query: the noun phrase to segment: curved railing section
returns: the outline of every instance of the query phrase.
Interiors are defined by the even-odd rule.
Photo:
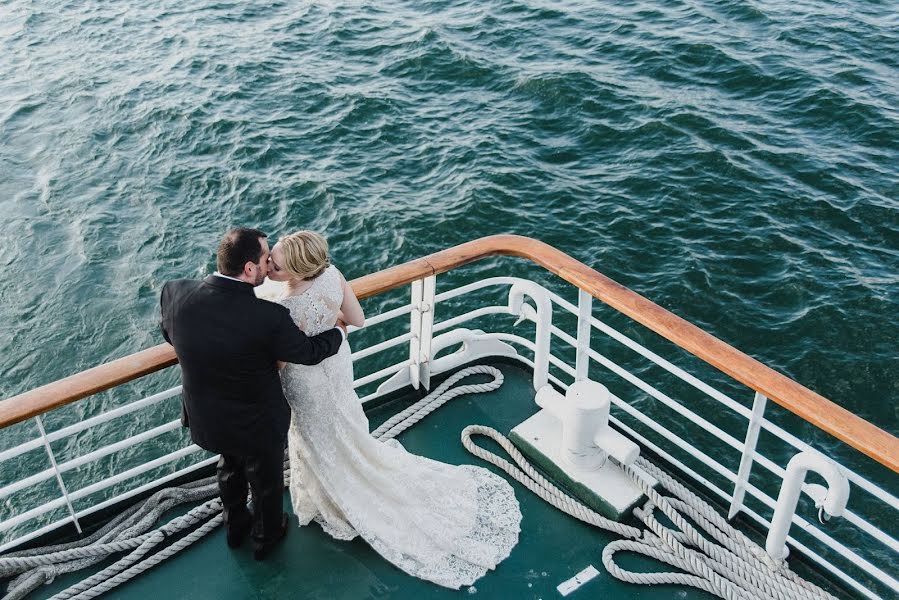
[[[528,237],[513,235],[494,235],[475,240],[354,280],[352,286],[361,300],[490,256],[514,256],[531,260],[604,303],[630,317],[663,337],[895,472],[899,474],[899,440],[893,436],[820,395],[772,369],[658,305],[549,245]],[[177,363],[173,349],[166,343],[0,402],[0,428],[10,425]]]

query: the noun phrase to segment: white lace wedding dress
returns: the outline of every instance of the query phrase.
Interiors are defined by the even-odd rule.
[[[314,520],[334,538],[349,540],[359,535],[389,561],[407,573],[453,589],[469,585],[507,557],[519,538],[521,514],[512,487],[502,478],[485,469],[472,466],[453,466],[408,453],[396,440],[383,443],[370,436],[368,421],[352,385],[353,377],[349,346],[345,340],[337,354],[314,366],[288,364],[282,372],[282,386],[293,413],[288,436],[290,467],[290,493],[294,511],[303,526]],[[311,336],[333,327],[342,299],[342,276],[332,265],[302,294],[280,298],[300,328]]]

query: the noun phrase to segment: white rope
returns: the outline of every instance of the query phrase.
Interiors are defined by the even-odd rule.
[[[18,600],[25,597],[40,586],[52,582],[58,575],[80,570],[103,561],[111,555],[130,550],[130,554],[93,576],[80,582],[53,596],[54,600],[73,598],[87,599],[99,595],[174,554],[212,530],[221,522],[221,504],[217,498],[195,507],[186,514],[150,531],[163,514],[181,504],[203,501],[218,495],[218,487],[213,478],[206,478],[183,486],[159,490],[142,504],[130,507],[92,535],[75,542],[24,551],[0,557],[0,578],[19,575],[9,583],[3,600]],[[155,554],[143,563],[138,562],[154,547],[205,520],[210,519],[198,529]]]
[[[602,554],[603,564],[613,577],[635,584],[676,584],[697,587],[717,596],[731,600],[752,598],[761,600],[834,599],[832,595],[790,571],[785,561],[775,563],[763,549],[733,527],[709,505],[661,469],[640,457],[636,465],[656,479],[674,497],[662,496],[630,466],[619,465],[648,497],[646,504],[633,512],[647,526],[643,531],[604,518],[564,492],[541,476],[507,438],[492,428],[472,424],[462,431],[462,443],[469,452],[499,467],[547,502],[576,518],[629,539],[614,541],[606,545]],[[628,551],[648,556],[686,572],[639,573],[622,569],[613,560],[614,553]],[[470,438],[475,435],[490,437],[505,450],[519,467],[476,445]],[[677,530],[668,529],[653,517],[656,507],[677,526]],[[703,530],[711,540],[699,532]]]
[[[491,366],[478,365],[462,369],[450,377],[424,398],[392,417],[372,432],[373,436],[378,439],[385,440],[393,438],[416,423],[451,399],[460,395],[489,392],[499,388],[505,380],[502,372]],[[457,381],[474,374],[488,374],[493,376],[493,381],[481,384],[473,384],[461,386],[448,391]]]
[[[105,569],[69,588],[53,596],[50,600],[84,600],[96,597],[108,591],[172,556],[204,536],[222,523],[223,519],[220,500],[215,499],[198,507],[180,519],[191,518],[187,520],[187,526],[192,525],[207,517],[213,515],[202,526],[181,539],[151,556],[143,562],[139,562],[153,547],[163,542],[168,535],[164,530],[179,520],[174,520],[166,526],[155,531],[133,552]],[[179,525],[173,528],[178,531],[183,527]]]

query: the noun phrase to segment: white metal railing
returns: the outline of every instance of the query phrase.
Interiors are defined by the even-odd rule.
[[[765,418],[766,397],[755,393],[752,410],[593,316],[592,296],[579,289],[577,305],[531,281],[514,277],[492,277],[437,294],[434,275],[411,283],[411,302],[369,318],[362,330],[409,315],[409,331],[353,352],[354,362],[408,344],[409,357],[354,380],[356,389],[390,378],[406,377],[413,388],[428,387],[434,358],[431,345],[436,334],[486,316],[503,315],[524,318],[537,324],[535,339],[528,339],[509,331],[478,332],[479,336],[523,348],[534,356],[533,360],[517,353],[514,358],[534,370],[535,385],[548,381],[565,390],[571,382],[587,378],[592,363],[678,415],[677,430],[691,425],[713,435],[740,457],[736,473],[677,433],[621,397],[612,394],[612,424],[730,506],[729,518],[742,513],[766,529],[771,521],[743,503],[747,495],[767,509],[774,509],[775,499],[748,481],[756,463],[781,482],[786,471],[757,449],[759,431],[764,430],[801,453],[815,448]],[[27,452],[44,447],[51,466],[0,487],[0,500],[32,486],[56,477],[61,496],[6,517],[0,524],[0,532],[10,535],[0,546],[2,552],[67,524],[79,526],[78,519],[213,463],[216,459],[192,444],[72,491],[65,482],[66,472],[177,429],[178,421],[170,421],[58,464],[50,443],[179,396],[181,387],[177,386],[56,431],[46,433],[38,416],[36,420],[39,436],[0,453],[0,465],[5,465]],[[640,355],[718,403],[722,408],[747,420],[745,437],[741,441],[714,423],[714,415],[701,416],[671,396],[590,347],[597,333]],[[878,598],[878,592],[858,580],[859,572],[878,581],[883,588],[899,594],[899,581],[887,571],[895,568],[890,564],[881,567],[795,513],[791,522],[821,546],[814,548],[793,536],[787,537],[789,544],[864,597]],[[434,319],[437,305],[488,288],[510,288],[507,304],[482,306],[440,322]],[[853,485],[870,495],[866,498],[881,503],[895,523],[899,498],[843,465],[839,467]],[[848,509],[844,521],[884,547],[893,563],[899,553],[899,543],[893,536]],[[134,487],[77,511],[74,503],[129,480]],[[136,479],[148,471],[191,457],[192,464],[149,482]],[[574,336],[551,323],[555,307],[578,319]],[[21,528],[64,506],[70,515],[25,531]],[[377,390],[360,399],[364,403],[380,397],[391,388],[382,384]],[[822,554],[825,547],[848,563],[841,568]],[[574,349],[574,366],[552,351]],[[687,457],[702,464],[710,473],[700,473],[683,461]],[[721,477],[733,491],[723,490],[710,476]],[[645,435],[649,431],[665,440],[662,446]],[[549,370],[551,366],[571,381],[565,382]],[[621,420],[630,417],[632,426]]]

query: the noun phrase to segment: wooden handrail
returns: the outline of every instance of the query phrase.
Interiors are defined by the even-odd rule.
[[[734,348],[690,323],[551,246],[531,238],[514,235],[494,235],[471,241],[352,281],[353,289],[361,299],[403,286],[427,276],[438,274],[486,257],[500,255],[521,257],[529,259],[630,317],[694,355],[899,474],[899,439]],[[178,362],[170,345],[164,344],[80,373],[0,402],[0,424],[1,428],[172,365]]]
[[[0,402],[0,429],[48,411],[174,365],[178,362],[173,347],[166,343],[123,357],[29,391]]]

